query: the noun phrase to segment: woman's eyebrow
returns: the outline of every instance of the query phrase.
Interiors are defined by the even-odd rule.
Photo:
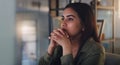
[[[67,15],[67,17],[74,17],[75,19],[75,16],[73,15]]]
[[[73,15],[68,15],[66,17],[76,17]],[[64,17],[63,15],[60,17]]]

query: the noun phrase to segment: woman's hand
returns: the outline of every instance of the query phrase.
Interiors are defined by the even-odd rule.
[[[48,47],[48,51],[47,49],[49,55],[52,55],[56,46],[57,46],[57,44],[54,40],[50,39],[50,38],[49,36],[50,42],[50,43]]]
[[[72,49],[71,44],[69,37],[67,33],[61,29],[58,29],[54,30],[51,34],[50,40],[51,39],[57,43],[58,44],[62,46],[63,50],[63,55],[71,54],[72,53]]]

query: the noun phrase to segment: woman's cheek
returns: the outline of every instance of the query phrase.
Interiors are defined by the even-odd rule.
[[[75,28],[71,28],[69,32],[70,37],[71,36],[75,36],[75,35],[80,33],[80,28],[76,28],[75,30]]]

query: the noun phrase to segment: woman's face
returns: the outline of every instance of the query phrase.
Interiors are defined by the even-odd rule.
[[[75,11],[71,8],[66,8],[63,13],[62,17],[61,28],[65,30],[70,36],[75,37],[73,36],[78,36],[80,34],[82,26],[81,23],[80,19]]]

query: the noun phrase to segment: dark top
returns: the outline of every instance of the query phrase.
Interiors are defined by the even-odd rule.
[[[74,59],[72,55],[73,54],[70,54],[62,56],[62,47],[60,46],[56,47],[56,48],[53,55],[51,56],[47,54],[49,53],[47,53],[43,56],[41,57],[39,61],[39,65],[104,65],[105,55],[105,51],[102,45],[101,44],[96,42],[92,40],[88,40],[83,46],[79,52],[78,52],[76,57]]]

